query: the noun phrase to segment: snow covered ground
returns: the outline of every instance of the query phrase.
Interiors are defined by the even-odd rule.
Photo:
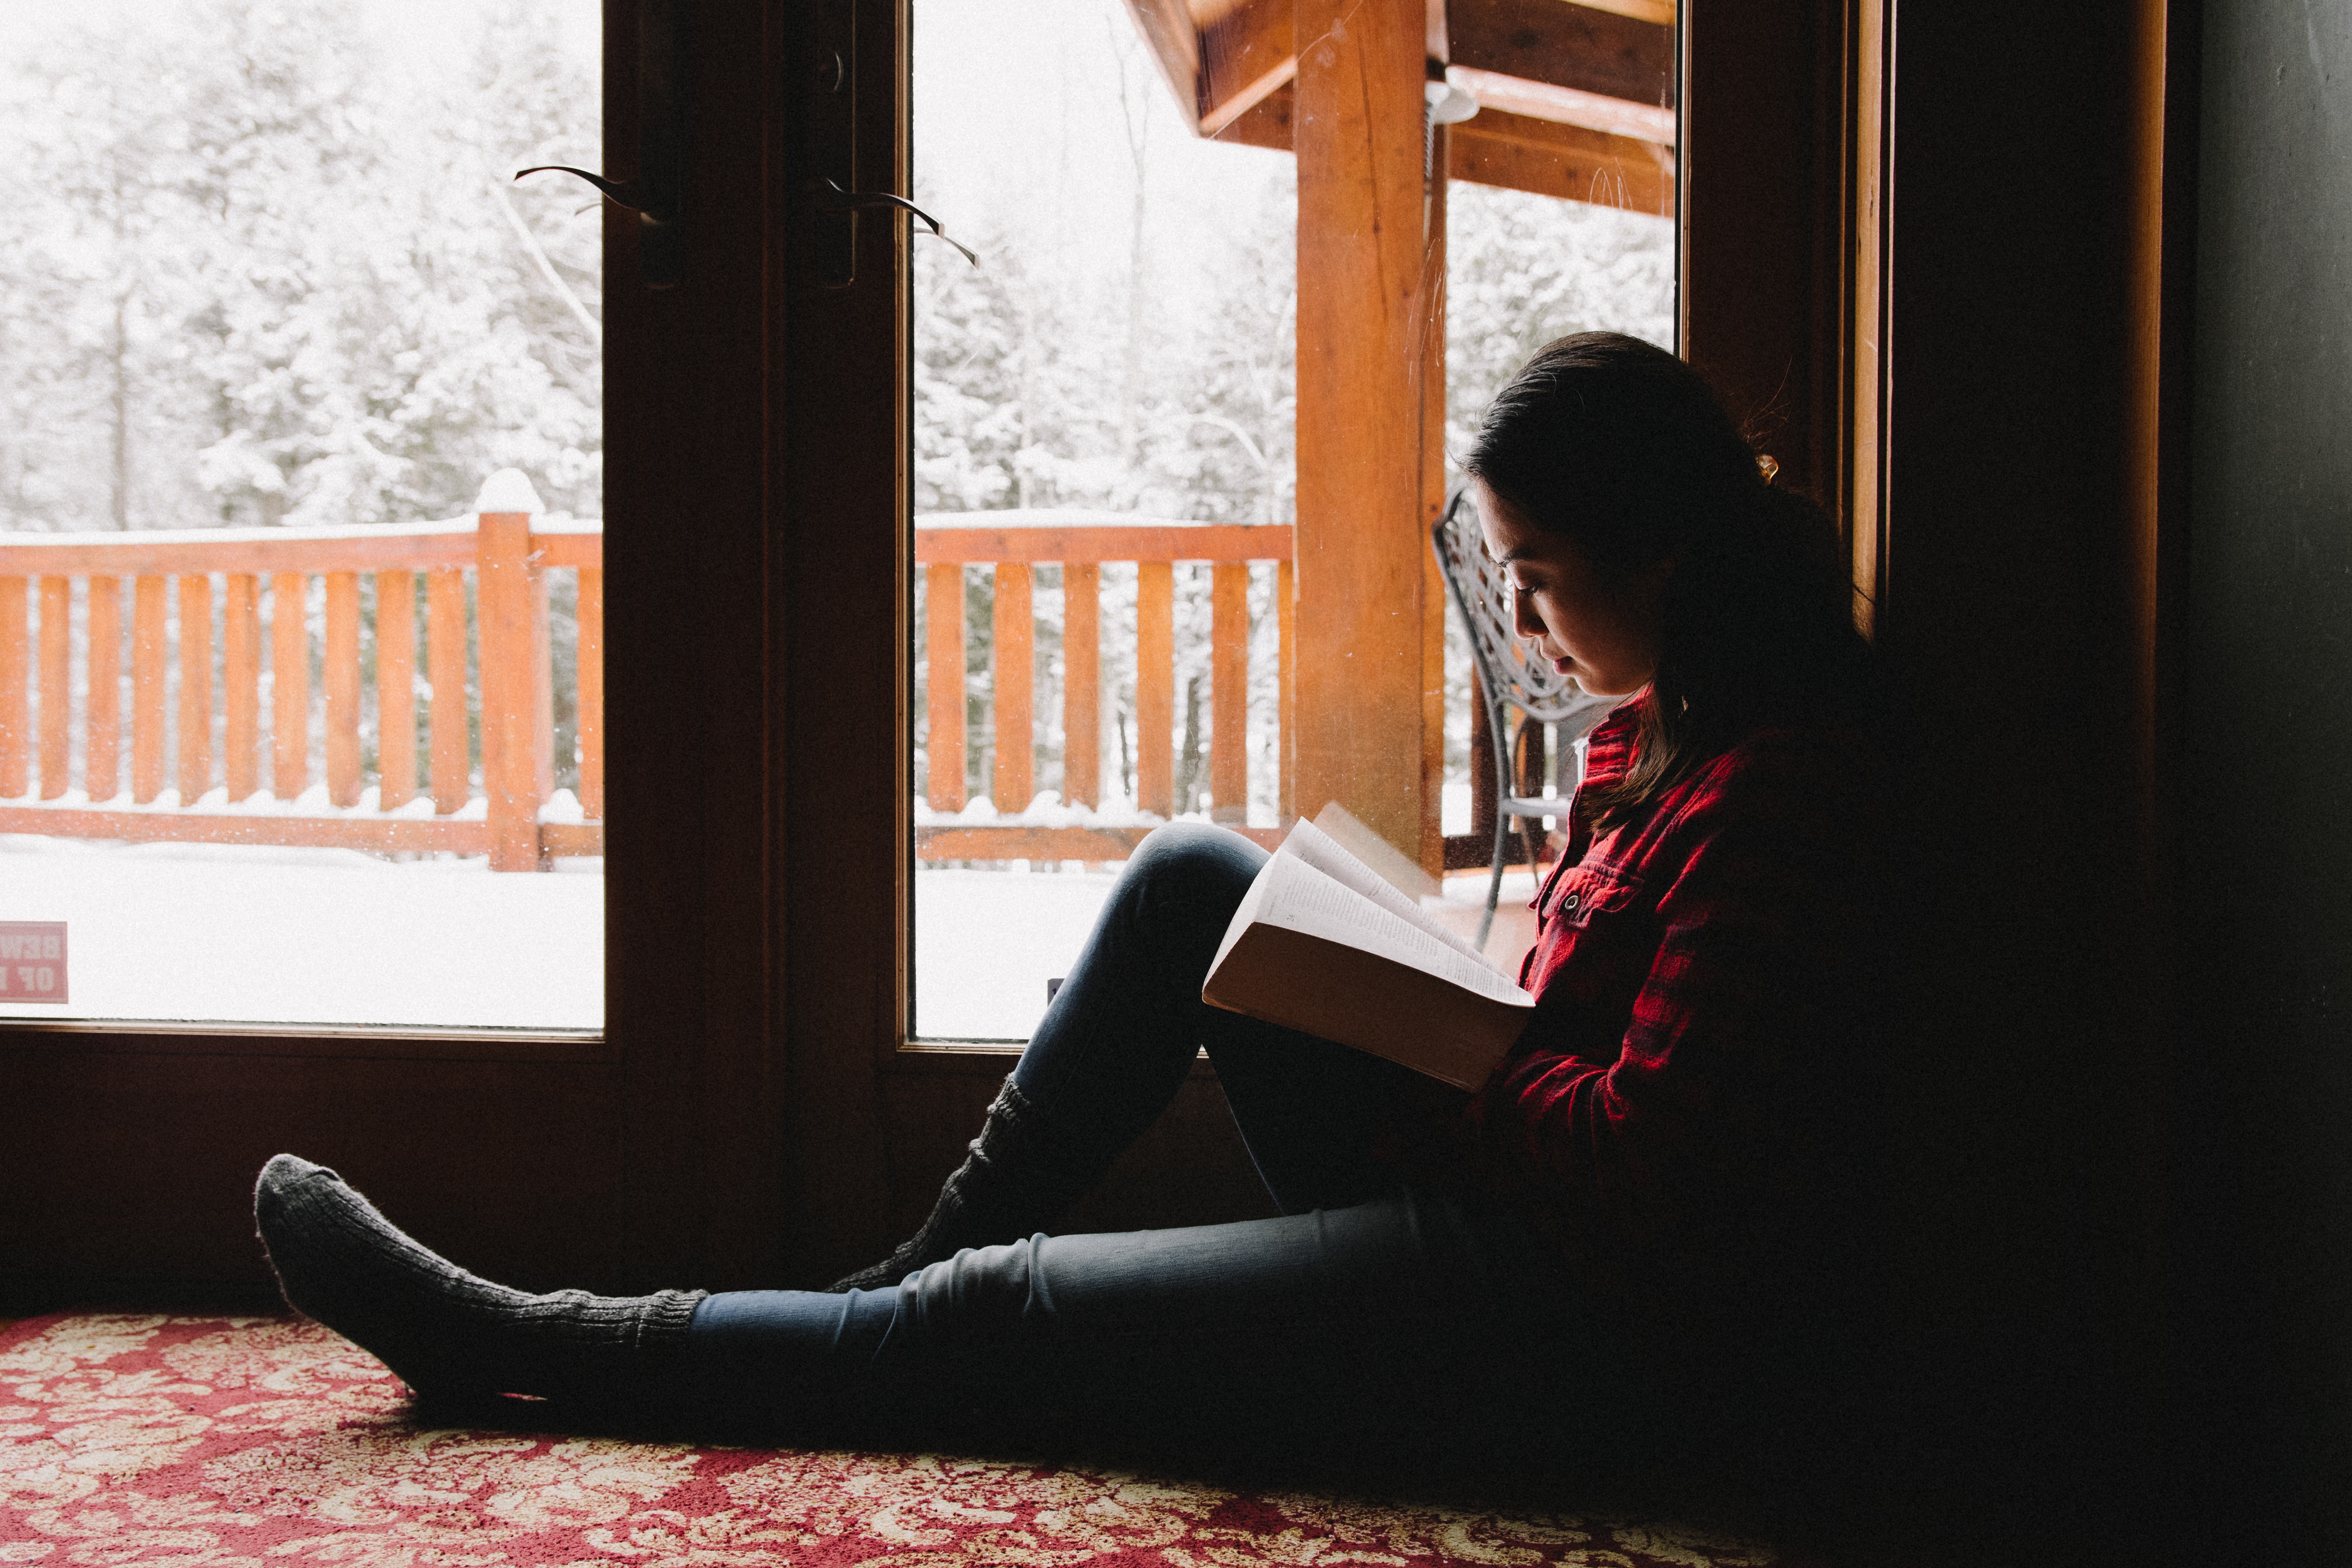
[[[916,879],[916,1031],[924,1037],[959,1040],[1027,1039],[1044,1013],[1046,979],[1066,975],[1116,879],[1116,873],[1015,872],[944,869],[919,870]],[[1509,967],[1532,939],[1532,918],[1524,909],[1533,891],[1527,872],[1507,874],[1486,952],[1496,962]],[[1465,936],[1475,934],[1488,880],[1484,875],[1446,879],[1442,917]]]
[[[353,850],[184,844],[93,844],[27,836],[0,836],[0,920],[67,921],[69,1005],[0,1005],[0,1016],[555,1028],[601,1028],[604,1012],[604,881],[601,860],[563,861],[551,875],[491,875],[484,858],[436,858],[398,864]]]
[[[68,922],[68,1005],[0,1003],[0,1016],[593,1029],[603,1026],[604,886],[601,860],[563,861],[552,875],[491,875],[483,859],[443,857],[396,864],[359,851],[215,845],[102,844],[0,834],[0,920]],[[1025,1040],[1044,1012],[1047,978],[1066,975],[1117,877],[1114,872],[940,868],[916,873],[917,1030],[927,1038]],[[1527,874],[1507,878],[1489,954],[1508,964],[1531,936]],[[1468,935],[1485,895],[1486,878],[1454,876],[1445,882],[1445,917]]]

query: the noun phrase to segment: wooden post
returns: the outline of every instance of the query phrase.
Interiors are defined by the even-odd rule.
[[[1421,342],[1421,508],[1417,543],[1423,582],[1421,664],[1421,785],[1418,859],[1424,872],[1442,879],[1444,869],[1443,797],[1445,766],[1445,588],[1430,536],[1445,505],[1446,319],[1448,174],[1452,127],[1433,126],[1426,198],[1427,223]]]
[[[1100,672],[1099,600],[1100,566],[1093,563],[1066,563],[1063,567],[1064,600],[1063,662],[1064,799],[1066,804],[1099,805],[1101,742],[1099,694]]]
[[[1470,728],[1469,767],[1471,788],[1471,836],[1483,845],[1490,845],[1498,812],[1497,768],[1483,683],[1474,666],[1470,687],[1472,713]]]
[[[467,689],[467,621],[465,583],[462,569],[433,569],[428,574],[428,679],[431,689],[430,728],[430,784],[437,816],[460,811],[469,799],[471,751]]]
[[[340,808],[357,805],[361,792],[361,741],[360,594],[358,574],[351,571],[325,574],[325,614],[322,671],[325,691],[324,759],[329,801]]]
[[[231,574],[226,576],[223,621],[225,733],[224,768],[227,796],[233,803],[247,800],[258,791],[258,689],[260,635],[258,579],[252,574]],[[96,616],[93,612],[92,626],[95,637]]]
[[[39,583],[39,669],[40,795],[46,800],[61,796],[68,786],[70,768],[70,624],[71,578],[62,576],[44,576]]]
[[[308,787],[309,662],[305,610],[307,575],[280,573],[272,577],[270,626],[272,689],[272,792],[280,801],[290,801]]]
[[[992,624],[993,659],[994,754],[991,792],[1000,814],[1016,814],[1026,808],[1034,793],[1034,646],[1033,568],[1024,563],[996,563]]]
[[[168,641],[167,578],[142,574],[134,580],[132,640],[132,791],[134,802],[143,804],[156,800],[163,786]]]
[[[88,583],[86,732],[84,763],[84,789],[93,805],[113,800],[120,786],[121,636],[120,580],[110,576],[91,576]]]
[[[1296,574],[1293,560],[1279,562],[1276,574],[1278,728],[1277,742],[1279,747],[1278,816],[1286,829],[1297,816],[1296,802],[1297,745]]]
[[[405,570],[376,573],[375,641],[376,662],[379,808],[389,812],[415,797],[417,779],[415,691],[415,600],[414,574]]]
[[[601,821],[604,816],[604,709],[603,602],[603,569],[583,567],[578,569],[576,599],[575,706],[578,741],[579,797],[585,818]]]
[[[522,510],[478,513],[477,600],[482,768],[489,819],[490,868],[494,871],[533,871],[541,868],[537,819],[538,683],[533,675],[537,618],[530,536],[530,513]]]
[[[1173,567],[1168,561],[1138,563],[1138,634],[1136,676],[1136,772],[1138,808],[1168,816],[1173,815]]]
[[[1423,111],[1426,0],[1297,0],[1294,29],[1302,42],[1295,89],[1294,131],[1297,164],[1297,468],[1298,811],[1309,816],[1337,799],[1402,852],[1418,859],[1423,828],[1425,537],[1421,475],[1424,238]]]
[[[961,810],[966,800],[966,672],[963,568],[960,563],[932,563],[926,568],[927,742],[927,798],[933,812],[950,813]]]
[[[211,629],[212,615],[211,580],[208,574],[184,573],[178,575],[180,687],[177,725],[178,786],[182,805],[191,805],[211,788],[212,655]]]
[[[545,805],[555,790],[553,678],[550,582],[545,569],[537,564],[536,550],[528,569],[531,610],[530,669],[532,685],[532,722],[531,743],[532,784],[536,805]]]
[[[27,682],[28,579],[18,576],[0,576],[0,799],[24,796],[29,789],[29,752]]]
[[[1212,591],[1212,745],[1210,768],[1213,821],[1239,824],[1247,821],[1247,697],[1249,626],[1248,605],[1249,567],[1246,562],[1220,562],[1213,565]]]

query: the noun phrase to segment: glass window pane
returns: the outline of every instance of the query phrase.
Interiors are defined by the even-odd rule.
[[[0,51],[0,160],[13,216],[0,253],[0,1016],[594,1028],[603,1021],[601,223],[577,185],[552,176],[510,184],[520,166],[601,162],[598,0],[179,0],[100,1],[20,15]],[[33,965],[8,962],[10,921],[65,927],[47,994]]]
[[[1197,816],[1275,842],[1297,808],[1284,727],[1312,732],[1288,707],[1347,689],[1348,672],[1293,668],[1299,364],[1333,345],[1298,341],[1302,208],[1294,118],[1306,101],[1286,0],[1210,0],[1140,9],[1116,0],[914,0],[914,199],[983,258],[980,268],[919,234],[915,249],[915,1034],[925,1038],[1021,1040],[1032,1030],[1129,851],[1154,824]],[[1368,127],[1318,98],[1339,129],[1315,143],[1323,224],[1346,206],[1348,181],[1391,193],[1419,151],[1428,215],[1444,215],[1449,314],[1442,345],[1423,330],[1381,392],[1380,428],[1410,430],[1431,412],[1416,389],[1443,374],[1446,449],[1458,450],[1503,378],[1541,343],[1566,331],[1605,327],[1670,343],[1674,318],[1673,25],[1611,10],[1455,0],[1430,40],[1422,119],[1410,90],[1382,96],[1403,111]],[[1421,800],[1437,753],[1387,755],[1349,808],[1365,819],[1423,824],[1419,853],[1434,857],[1436,825],[1466,840],[1474,805],[1467,658],[1447,664],[1442,810]],[[1364,525],[1381,533],[1381,571],[1409,574],[1427,546],[1408,501]],[[1388,255],[1370,226],[1309,232],[1326,256]],[[1407,35],[1374,28],[1385,69],[1424,37],[1418,16]],[[1428,646],[1401,611],[1388,668]],[[1437,171],[1432,123],[1453,124],[1445,170]],[[1355,788],[1319,756],[1318,788]]]
[[[1151,826],[1181,815],[1274,828],[1279,816],[1274,552],[1291,518],[1295,177],[1286,153],[1197,137],[1120,0],[918,0],[915,9],[915,200],[982,256],[978,269],[934,240],[916,244],[917,778],[916,1030],[929,1037],[1024,1039],[1078,948],[1125,853]],[[1002,559],[992,539],[1019,530],[1018,559]]]

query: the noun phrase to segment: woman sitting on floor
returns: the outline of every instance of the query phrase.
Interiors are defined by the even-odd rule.
[[[1511,1447],[1531,1434],[1624,1451],[1667,1426],[1733,1424],[1753,1439],[1819,1418],[1806,1399],[1832,1341],[1850,1213],[1835,1200],[1869,1067],[1859,1027],[1873,930],[1874,676],[1828,523],[1810,504],[1774,489],[1706,385],[1679,359],[1634,339],[1594,332],[1548,345],[1497,397],[1465,462],[1487,549],[1510,573],[1518,632],[1589,692],[1627,698],[1593,732],[1564,856],[1538,897],[1538,939],[1519,973],[1538,1001],[1525,1032],[1482,1090],[1464,1096],[1370,1056],[1203,1005],[1200,991],[1223,930],[1265,855],[1239,835],[1183,824],[1155,832],[1127,865],[1084,950],[924,1226],[887,1259],[822,1291],[525,1294],[482,1280],[406,1238],[330,1170],[282,1154],[260,1173],[257,1223],[289,1305],[379,1355],[422,1400],[478,1410],[500,1394],[530,1394],[583,1413],[637,1409],[729,1423],[749,1416],[817,1434],[877,1419],[918,1437],[952,1415],[1067,1411],[1165,1423],[1187,1412],[1235,1427],[1278,1411],[1323,1434],[1376,1414],[1433,1442]],[[1280,1218],[1123,1235],[1050,1235],[1053,1226],[1168,1105],[1204,1046]]]

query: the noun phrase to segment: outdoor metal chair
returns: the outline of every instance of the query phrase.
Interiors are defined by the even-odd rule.
[[[1511,589],[1505,570],[1487,555],[1465,488],[1455,489],[1433,532],[1433,544],[1450,595],[1462,617],[1484,701],[1496,764],[1496,818],[1491,879],[1476,942],[1482,950],[1491,928],[1515,826],[1523,838],[1531,872],[1538,868],[1534,821],[1566,816],[1570,801],[1562,796],[1521,795],[1515,789],[1519,760],[1532,726],[1559,722],[1580,733],[1620,700],[1588,695],[1573,680],[1530,656],[1527,644],[1515,633]]]

